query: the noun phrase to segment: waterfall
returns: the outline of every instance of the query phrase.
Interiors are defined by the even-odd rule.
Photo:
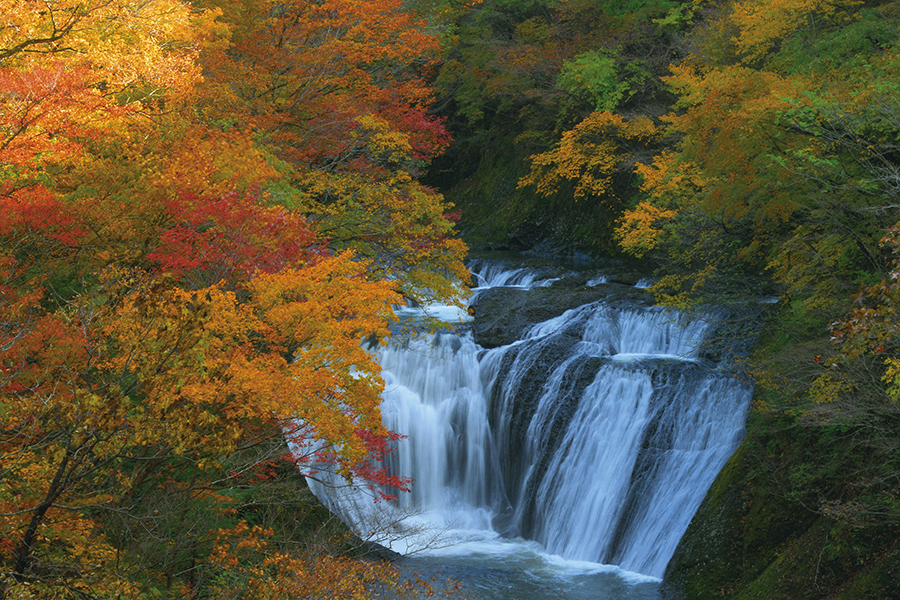
[[[463,532],[538,542],[547,553],[571,560],[608,564],[659,579],[711,482],[742,439],[751,387],[699,352],[718,322],[714,314],[689,319],[674,311],[597,301],[532,326],[516,343],[492,349],[481,349],[466,330],[440,333],[391,345],[378,351],[385,381],[382,409],[385,426],[409,437],[400,443],[390,467],[414,480],[411,493],[399,494],[396,503],[375,507],[347,490],[341,498],[314,483],[313,490],[358,530],[371,529],[372,510],[382,511],[377,519],[394,518],[392,532],[414,524],[417,531]],[[545,273],[484,267],[476,274],[479,285],[549,286],[559,277]],[[405,552],[415,547],[417,532],[399,540],[385,538],[378,541]],[[604,277],[592,277],[591,286],[606,286]]]

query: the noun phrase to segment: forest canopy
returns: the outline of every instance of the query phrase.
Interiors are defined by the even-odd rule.
[[[271,500],[286,480],[323,468],[402,492],[412,483],[379,468],[379,460],[399,436],[381,426],[379,368],[360,340],[385,340],[396,303],[458,300],[467,246],[521,249],[539,242],[557,253],[605,254],[658,266],[657,300],[686,310],[706,302],[778,297],[770,327],[748,372],[758,384],[756,413],[777,422],[754,477],[774,482],[787,503],[833,520],[833,568],[888,551],[859,539],[882,525],[900,523],[897,324],[900,197],[900,4],[892,1],[820,0],[247,0],[0,0],[0,524],[0,595],[16,598],[285,597],[367,598],[376,583],[403,592],[391,568],[326,552],[308,542],[310,531],[286,530],[288,508]],[[797,432],[841,439],[843,456],[874,456],[858,469],[828,469],[811,459],[783,466]]]
[[[359,597],[377,583],[400,592],[404,586],[390,569],[378,563],[337,558],[321,548],[303,551],[302,538],[289,537],[260,508],[278,480],[329,468],[345,476],[406,490],[408,482],[375,464],[397,437],[380,423],[380,371],[361,340],[384,340],[394,305],[408,300],[453,300],[466,273],[448,202],[416,178],[450,140],[441,120],[427,112],[433,95],[428,79],[440,49],[438,38],[397,0],[182,2],[167,0],[3,0],[0,8],[0,316],[0,596],[20,598],[283,597]],[[327,563],[331,579],[312,575]]]

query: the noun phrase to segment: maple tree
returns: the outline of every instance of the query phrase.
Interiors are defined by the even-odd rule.
[[[391,130],[407,136],[418,157],[429,157],[446,144],[446,135],[424,111],[432,92],[418,71],[438,50],[436,39],[422,30],[424,25],[402,10],[399,0],[364,2],[356,0],[328,0],[324,2],[245,2],[240,11],[223,2],[223,18],[232,30],[231,46],[220,54],[208,57],[209,69],[229,71],[219,78],[235,90],[216,90],[232,96],[232,102],[248,105],[252,121],[264,129],[285,156],[295,161],[333,168],[358,159],[366,138],[360,139],[359,118],[375,118],[389,124]]]
[[[36,565],[53,564],[55,544],[71,544],[69,522],[120,505],[164,463],[184,457],[201,470],[215,469],[227,455],[285,429],[301,439],[326,441],[317,454],[349,475],[370,456],[370,438],[387,437],[380,420],[378,367],[360,345],[362,336],[386,334],[385,320],[397,298],[390,283],[365,281],[365,265],[345,254],[257,275],[245,284],[246,301],[217,284],[191,291],[172,285],[172,275],[153,276],[138,269],[112,269],[101,274],[97,295],[80,295],[61,310],[34,318],[4,338],[4,468],[5,536],[15,559],[10,572],[18,582],[42,581]],[[35,311],[36,294],[25,297]],[[92,557],[75,570],[88,569]],[[76,572],[74,586],[82,585]]]
[[[550,151],[532,156],[530,172],[518,182],[519,187],[534,186],[540,195],[551,196],[559,192],[561,184],[571,185],[575,199],[589,198],[604,206],[613,217],[618,217],[620,204],[614,184],[614,177],[622,171],[629,172],[625,166],[632,160],[634,153],[652,146],[660,138],[660,130],[652,120],[646,117],[638,117],[628,120],[607,111],[593,113],[576,125],[572,130],[564,132],[558,146]]]
[[[5,15],[0,31],[0,267],[2,274],[0,345],[0,588],[11,597],[136,597],[216,593],[226,579],[268,573],[271,592],[326,561],[336,566],[331,587],[304,581],[312,594],[341,589],[356,598],[376,579],[393,589],[402,587],[388,566],[298,553],[268,564],[262,554],[239,569],[216,547],[216,532],[229,530],[240,545],[242,532],[233,528],[243,493],[234,486],[248,474],[265,483],[269,464],[287,464],[297,475],[327,468],[403,492],[409,482],[377,465],[397,437],[381,425],[379,368],[360,341],[384,338],[400,296],[456,298],[465,246],[455,239],[447,202],[414,179],[449,140],[439,120],[426,113],[431,93],[423,74],[438,46],[399,2],[226,2],[189,5],[167,0],[132,2],[0,2]],[[260,540],[258,546],[283,547],[285,540]]]
[[[452,207],[437,193],[415,182],[424,165],[446,147],[450,139],[440,120],[426,113],[433,92],[423,78],[438,50],[437,37],[427,32],[425,22],[404,11],[399,0],[377,1],[331,0],[324,2],[247,2],[239,12],[222,2],[223,18],[232,31],[231,46],[206,54],[204,63],[210,74],[203,92],[216,101],[208,110],[238,110],[257,131],[256,136],[278,157],[292,186],[287,204],[317,220],[317,230],[340,247],[352,247],[401,279],[404,294],[422,301],[429,296],[446,299],[454,295],[455,280],[467,277],[461,262],[466,247],[448,236],[454,223],[446,217]]]
[[[626,209],[619,220],[619,225],[615,230],[620,246],[626,251],[639,257],[654,249],[662,233],[661,224],[675,216],[676,210],[659,208],[648,202],[642,201],[633,209]]]

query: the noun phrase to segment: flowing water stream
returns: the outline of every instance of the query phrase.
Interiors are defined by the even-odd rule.
[[[386,384],[382,409],[386,427],[404,435],[390,467],[414,480],[412,492],[399,494],[396,503],[375,502],[361,489],[342,487],[335,491],[311,481],[314,492],[361,534],[403,554],[408,569],[460,580],[472,599],[658,599],[659,582],[678,543],[714,478],[742,439],[751,387],[700,350],[715,330],[718,317],[711,314],[691,318],[650,306],[599,300],[534,325],[514,343],[490,349],[480,347],[465,327],[414,339],[404,338],[378,351]],[[481,290],[494,286],[552,286],[560,277],[542,277],[539,271],[477,262],[472,266]],[[444,320],[467,320],[467,314],[451,311]],[[601,274],[586,282],[593,286],[609,285]]]

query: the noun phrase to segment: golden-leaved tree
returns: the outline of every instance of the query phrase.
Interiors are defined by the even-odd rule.
[[[403,586],[389,569],[321,556],[283,555],[284,542],[241,522],[246,477],[265,479],[270,465],[284,461],[307,472],[326,464],[343,474],[404,489],[408,482],[374,463],[397,436],[380,425],[378,368],[360,340],[384,338],[399,294],[452,297],[465,246],[455,240],[442,197],[414,181],[419,169],[446,144],[446,131],[426,113],[430,92],[418,72],[433,42],[394,2],[232,3],[204,7],[164,1],[0,1],[4,16],[0,39],[0,420],[0,590],[10,598],[75,598],[225,595],[230,582],[244,581],[245,596],[298,598],[298,585],[316,597],[362,597],[377,580],[393,590]],[[331,561],[335,576],[328,581],[312,578],[316,561]],[[287,453],[285,433],[306,453]],[[253,563],[234,562],[252,549]]]
[[[426,23],[405,12],[401,0],[253,1],[234,3],[209,1],[223,10],[223,19],[232,32],[232,45],[207,54],[203,65],[212,74],[204,89],[214,101],[209,110],[217,119],[234,106],[256,130],[256,136],[280,161],[294,187],[289,204],[316,221],[318,230],[334,247],[351,248],[373,260],[372,268],[398,277],[404,294],[418,300],[449,299],[456,294],[455,282],[468,276],[461,263],[466,247],[452,235],[451,207],[439,194],[415,181],[425,165],[446,147],[450,139],[440,120],[426,112],[433,93],[425,78],[439,53],[437,38],[426,31]]]

